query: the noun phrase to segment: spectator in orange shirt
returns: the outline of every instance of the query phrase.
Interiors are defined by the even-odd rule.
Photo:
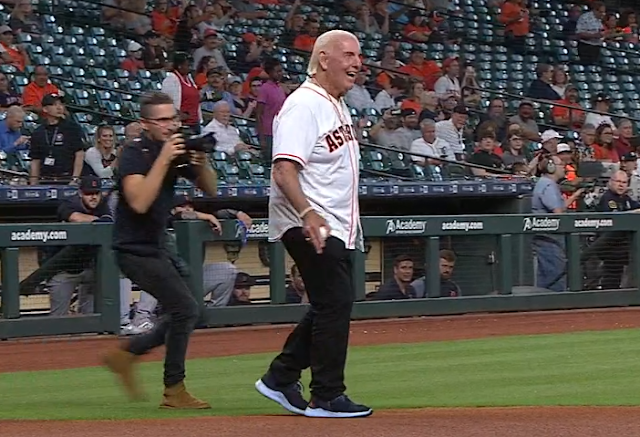
[[[401,105],[401,109],[413,109],[418,114],[420,114],[422,110],[421,97],[424,92],[424,88],[423,83],[415,79],[409,83],[406,91],[408,96],[407,98],[402,101]]]
[[[218,66],[216,61],[214,57],[208,56],[203,56],[200,60],[196,68],[194,80],[199,89],[202,89],[208,82],[207,72]]]
[[[558,103],[572,107],[568,108],[563,106],[553,106],[552,111],[552,118],[555,125],[567,127],[576,130],[580,130],[586,119],[586,114],[582,107],[578,101],[579,97],[578,90],[574,85],[568,85],[565,90],[564,99],[559,101]]]
[[[411,53],[409,63],[399,68],[399,71],[422,80],[426,90],[433,91],[435,83],[441,75],[441,69],[435,61],[431,60],[425,60],[425,53],[417,48],[414,48]]]
[[[44,65],[37,65],[34,70],[30,83],[25,88],[23,94],[23,103],[25,111],[40,112],[42,108],[41,103],[45,95],[52,94],[60,94],[59,89],[49,81],[48,72]]]
[[[597,161],[618,163],[620,161],[618,152],[614,146],[614,133],[612,127],[607,124],[601,124],[596,130],[596,142],[593,146],[594,153],[594,157]]]
[[[152,24],[153,30],[162,36],[170,40],[172,40],[176,32],[178,22],[182,12],[179,8],[169,8],[168,0],[157,0],[154,9],[151,14]]]
[[[305,28],[306,32],[302,34],[297,36],[294,41],[294,48],[299,50],[311,52],[315,43],[315,41],[319,33],[320,27],[319,21],[308,19]]]
[[[24,47],[14,44],[15,38],[14,33],[10,27],[6,25],[2,25],[0,28],[0,56],[4,64],[8,64],[12,65],[20,71],[24,71],[26,66],[30,64],[30,60]]]
[[[529,12],[525,5],[525,0],[508,0],[502,5],[499,20],[505,27],[505,45],[510,48],[515,52],[520,54],[524,54],[526,47],[526,38],[530,30]]]
[[[143,47],[138,43],[134,41],[131,41],[127,48],[128,57],[122,61],[121,65],[121,69],[128,71],[133,75],[137,74],[138,70],[145,68],[144,63],[142,59],[143,51]]]
[[[432,31],[428,24],[427,19],[418,11],[414,10],[408,14],[409,23],[404,28],[403,32],[406,39],[415,42],[427,42],[429,39]]]

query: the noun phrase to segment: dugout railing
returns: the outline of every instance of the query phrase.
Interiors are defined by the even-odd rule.
[[[438,289],[440,279],[438,267],[442,239],[456,239],[463,247],[467,238],[483,236],[494,242],[497,277],[494,293],[473,296],[467,291],[462,297],[389,301],[366,301],[365,253],[354,252],[354,282],[358,293],[353,315],[354,319],[362,319],[462,314],[466,313],[591,308],[639,305],[640,301],[637,284],[640,270],[640,226],[637,215],[632,213],[592,213],[588,214],[366,217],[362,220],[365,239],[423,239],[427,288]],[[0,339],[20,337],[88,333],[117,333],[119,329],[119,275],[111,250],[111,224],[25,224],[21,225],[0,225],[0,248],[2,259],[2,317],[0,321]],[[57,317],[24,315],[20,310],[19,247],[47,245],[88,245],[96,248],[96,294],[94,315]],[[224,221],[222,235],[215,235],[207,223],[195,221],[180,221],[175,226],[179,252],[191,267],[191,286],[195,296],[202,305],[202,316],[199,327],[208,327],[296,322],[308,307],[298,304],[284,304],[287,277],[284,248],[280,243],[268,244],[269,284],[269,303],[246,306],[215,308],[205,307],[203,283],[204,244],[240,244],[243,230],[235,221]],[[625,232],[630,240],[629,253],[628,270],[632,276],[630,283],[634,285],[624,289],[583,291],[585,268],[581,261],[586,237],[605,232]],[[568,292],[522,292],[521,287],[532,285],[534,266],[531,250],[531,237],[537,233],[566,235],[567,273]],[[268,226],[265,220],[256,220],[246,236],[249,243],[267,239]]]

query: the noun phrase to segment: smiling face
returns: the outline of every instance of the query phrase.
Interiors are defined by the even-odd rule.
[[[361,69],[362,63],[360,57],[360,45],[358,41],[355,37],[345,35],[339,38],[328,47],[326,51],[319,52],[319,61],[320,65],[325,72],[328,80],[339,96],[343,95],[352,88]]]

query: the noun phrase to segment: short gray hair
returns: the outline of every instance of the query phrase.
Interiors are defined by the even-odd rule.
[[[226,107],[230,109],[230,106],[228,102],[224,100],[220,100],[216,102],[215,102],[213,106],[213,111],[217,111],[217,110],[221,109],[226,106]]]
[[[11,116],[15,116],[20,118],[24,118],[25,114],[26,114],[22,107],[15,105],[14,106],[10,106],[6,111],[6,113],[7,117]]]
[[[436,126],[436,122],[432,119],[428,118],[424,118],[420,123],[420,129],[423,129],[427,127],[434,127]]]

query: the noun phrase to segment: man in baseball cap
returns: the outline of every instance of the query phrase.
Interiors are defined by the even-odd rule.
[[[249,305],[251,304],[250,295],[251,287],[255,285],[255,280],[248,274],[244,272],[239,272],[236,277],[235,282],[233,294],[231,296],[227,306]]]
[[[543,149],[552,154],[558,153],[557,148],[559,141],[563,137],[556,131],[551,129],[543,132],[541,136],[541,141]]]

